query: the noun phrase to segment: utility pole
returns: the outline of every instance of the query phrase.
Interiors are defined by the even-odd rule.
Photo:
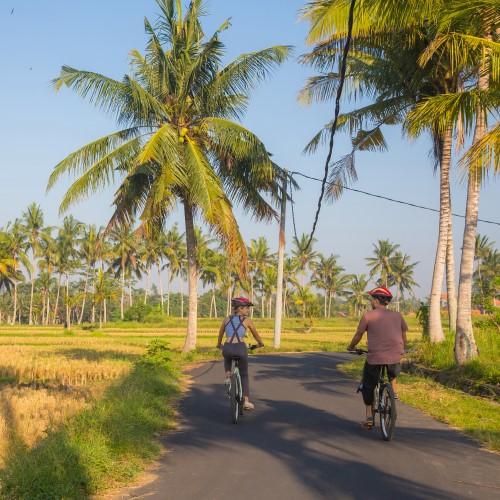
[[[277,288],[276,295],[275,316],[274,339],[274,348],[279,348],[281,341],[282,316],[283,306],[283,277],[284,265],[285,243],[286,209],[287,190],[288,176],[288,172],[284,169],[283,174],[282,185],[281,210],[279,232],[278,265]]]

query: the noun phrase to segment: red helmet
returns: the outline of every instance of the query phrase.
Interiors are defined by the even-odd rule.
[[[383,297],[388,299],[392,299],[393,297],[392,292],[391,294],[390,290],[385,287],[376,287],[376,288],[368,292],[369,295],[373,297]]]
[[[236,297],[231,300],[231,303],[232,307],[243,307],[247,306],[249,307],[254,305],[248,298],[244,297]]]

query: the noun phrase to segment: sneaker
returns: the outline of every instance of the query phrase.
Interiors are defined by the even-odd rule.
[[[244,410],[254,410],[255,408],[254,404],[249,401],[246,401],[243,406]]]

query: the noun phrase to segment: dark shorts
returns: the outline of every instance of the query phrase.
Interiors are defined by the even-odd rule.
[[[366,361],[363,370],[363,374],[362,387],[361,391],[365,405],[370,405],[373,403],[374,395],[374,390],[378,382],[380,375],[380,371],[384,365],[370,365]],[[392,380],[398,376],[401,371],[401,367],[400,363],[387,365],[387,373],[389,380]]]

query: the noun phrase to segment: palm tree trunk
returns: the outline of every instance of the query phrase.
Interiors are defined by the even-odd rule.
[[[170,293],[171,281],[172,277],[171,276],[170,270],[171,269],[167,268],[167,311],[167,316],[170,316]]]
[[[120,311],[120,319],[123,320],[124,318],[124,306],[125,286],[125,277],[124,266],[122,262],[121,269],[121,290]]]
[[[265,300],[264,293],[262,293],[261,298],[261,317],[264,318],[265,318]]]
[[[87,291],[88,284],[89,270],[87,269],[84,286],[84,292],[81,309],[80,315],[78,320],[78,324],[82,324],[84,314],[86,301]]]
[[[198,274],[196,254],[196,248],[197,244],[194,227],[193,214],[193,209],[187,200],[184,200],[184,212],[185,218],[186,240],[188,268],[188,321],[186,338],[184,343],[183,352],[188,352],[196,348],[197,326],[197,286]]]
[[[455,271],[454,248],[452,224],[451,215],[450,220],[448,237],[446,261],[446,270],[447,288],[448,304],[449,326],[449,330],[452,332],[456,332],[457,311],[457,303],[455,277]]]
[[[107,322],[107,299],[105,298],[103,302],[104,321],[104,324],[108,323]]]
[[[157,265],[158,274],[158,278],[160,297],[161,309],[162,315],[164,311],[164,301],[163,288],[161,272],[161,264],[160,260],[158,260]]]
[[[438,241],[434,267],[429,310],[429,334],[431,342],[440,342],[444,340],[444,335],[441,318],[441,297],[445,266],[448,238],[450,218],[450,196],[449,173],[451,161],[452,131],[450,126],[445,132],[441,139],[440,164],[440,209]]]
[[[214,315],[217,320],[218,317],[217,306],[216,295],[215,285],[213,290],[214,306]]]
[[[327,312],[328,314],[327,305],[327,297],[328,293],[326,289],[325,291],[324,298],[324,318],[327,318]]]
[[[59,300],[60,296],[61,280],[61,274],[59,274],[58,279],[58,283],[57,290],[56,299],[53,316],[53,323],[56,323],[58,312]]]
[[[70,329],[71,327],[71,321],[70,306],[69,299],[70,301],[69,292],[69,277],[67,274],[66,279],[66,328]]]
[[[17,282],[14,282],[14,292],[13,311],[13,315],[12,322],[13,326],[16,322],[17,306]]]
[[[151,280],[151,266],[148,265],[147,272],[147,281],[145,289],[144,298],[144,304],[148,304],[147,303],[148,296],[150,292]]]
[[[180,280],[180,317],[182,318],[184,317],[183,312],[184,314],[184,301],[183,284],[184,282],[181,275]]]
[[[129,304],[129,307],[132,307],[133,305],[132,287],[132,281],[130,278],[128,285]]]
[[[457,326],[454,351],[457,364],[462,365],[478,356],[478,351],[473,332],[472,321],[472,296],[473,274],[475,251],[475,241],[477,230],[481,174],[477,171],[469,171],[466,213],[460,270],[458,297]],[[489,89],[490,67],[488,58],[490,49],[484,49],[479,72],[478,85],[478,90],[486,93]],[[477,117],[473,141],[474,145],[482,139],[486,132],[487,118],[482,108],[478,106],[476,112]],[[491,27],[487,22],[484,30],[486,39],[492,40]]]
[[[334,294],[330,291],[328,292],[329,296],[328,314],[328,318],[332,317],[331,316],[331,307],[333,295]]]
[[[34,288],[34,261],[32,264],[31,289],[30,299],[29,318],[29,325],[33,325],[33,308]]]
[[[47,292],[46,311],[46,316],[44,320],[44,324],[47,325],[49,324],[50,318],[50,285]]]

